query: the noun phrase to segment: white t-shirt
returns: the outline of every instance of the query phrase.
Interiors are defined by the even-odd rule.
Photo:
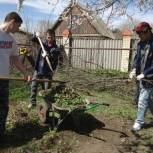
[[[0,29],[0,77],[8,77],[9,75],[10,59],[11,56],[17,56],[18,54],[16,43],[15,39],[9,34]]]

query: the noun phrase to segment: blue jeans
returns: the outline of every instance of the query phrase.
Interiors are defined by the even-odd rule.
[[[150,97],[151,97],[151,94],[153,94],[153,87],[151,88],[145,88],[140,80],[140,93],[139,97],[138,106],[137,117],[135,121],[136,122],[142,125],[144,124],[144,119],[147,109],[149,108],[153,116],[153,102]]]
[[[47,82],[43,82],[39,83],[36,81],[32,81],[31,88],[30,102],[33,104],[36,104],[36,100],[37,92],[38,84],[41,84],[43,90],[49,89],[51,85],[51,83]],[[51,75],[49,76],[38,75],[37,72],[38,71],[35,71],[33,77],[33,79],[45,79],[52,80],[52,76]]]

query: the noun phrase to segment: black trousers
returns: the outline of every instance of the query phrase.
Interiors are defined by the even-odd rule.
[[[9,108],[9,81],[7,80],[0,80],[0,136],[4,135],[6,122],[7,117]]]

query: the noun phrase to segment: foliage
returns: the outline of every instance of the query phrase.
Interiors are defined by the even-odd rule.
[[[146,13],[151,10],[152,10],[153,6],[153,1],[151,0],[118,0],[87,0],[83,3],[85,4],[94,12],[98,13],[98,14],[102,15],[102,17],[106,18],[107,22],[106,20],[107,25],[111,20],[113,18],[120,16],[127,15],[127,16],[133,23],[133,19],[132,17],[135,13],[136,12],[141,12]],[[134,12],[132,9],[134,6]]]
[[[52,102],[57,104],[57,106],[65,108],[69,107],[70,108],[76,106],[85,104],[85,100],[83,96],[84,95],[79,94],[75,89],[68,84],[68,85],[59,84],[61,85],[57,86],[56,86],[50,90],[49,90],[43,95],[45,100],[48,101],[52,101]]]

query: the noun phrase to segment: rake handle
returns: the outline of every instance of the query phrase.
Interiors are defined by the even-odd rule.
[[[67,83],[65,81],[55,80],[41,79],[33,79],[29,82],[35,81],[40,82],[49,82],[62,83]],[[9,80],[22,81],[28,81],[24,78],[20,78],[12,77],[0,77],[0,80]]]

